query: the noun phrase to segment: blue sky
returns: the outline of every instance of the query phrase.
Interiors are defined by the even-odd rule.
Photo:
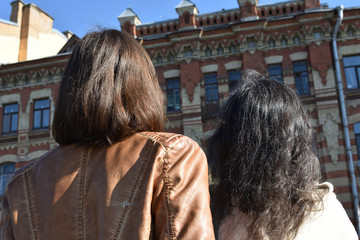
[[[88,32],[98,26],[120,29],[117,18],[127,7],[131,7],[139,17],[142,23],[146,23],[165,20],[168,19],[177,18],[177,14],[174,8],[181,0],[91,0],[63,0],[59,1],[53,0],[23,0],[26,4],[31,3],[35,4],[54,18],[54,28],[63,31],[70,30],[81,38]],[[218,11],[222,9],[229,9],[238,7],[237,0],[223,0],[219,1],[199,0],[192,0],[197,6],[200,14],[205,13]],[[328,3],[330,7],[335,7],[342,4],[346,7],[360,7],[360,0],[348,0],[344,1],[336,0],[320,0],[321,3]],[[11,9],[10,4],[13,0],[0,0],[0,19],[9,20]],[[282,0],[259,0],[259,5],[274,3],[284,1]]]

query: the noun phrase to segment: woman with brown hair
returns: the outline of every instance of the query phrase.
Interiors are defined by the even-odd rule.
[[[163,93],[159,87],[154,68],[145,50],[130,36],[115,30],[105,30],[87,34],[75,48],[64,73],[59,90],[53,124],[53,136],[60,146],[16,172],[10,181],[4,195],[0,233],[1,239],[190,239],[214,239],[209,203],[207,162],[204,153],[194,141],[182,135],[160,132],[164,123]]]
[[[250,240],[331,239],[358,239],[355,231],[345,211],[333,192],[333,186],[329,183],[320,183],[320,166],[313,147],[313,132],[301,101],[293,90],[281,83],[267,79],[254,71],[249,71],[245,75],[240,86],[232,93],[222,109],[218,127],[208,141],[209,160],[213,171],[214,182],[218,182],[214,195],[213,216],[219,240]]]

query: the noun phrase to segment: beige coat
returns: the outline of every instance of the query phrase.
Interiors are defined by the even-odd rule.
[[[294,240],[358,240],[357,234],[344,209],[341,204],[336,198],[336,196],[333,191],[334,189],[331,183],[326,182],[320,185],[325,185],[329,190],[323,199],[323,211],[313,211],[300,227],[299,231]],[[247,215],[239,211],[232,215],[225,217],[222,221],[218,231],[219,240],[249,240],[246,226],[248,226],[249,220]]]

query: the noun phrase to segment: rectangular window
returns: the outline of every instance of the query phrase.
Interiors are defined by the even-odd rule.
[[[360,84],[360,55],[355,56],[345,57],[343,59],[345,75],[346,80],[348,89],[355,89],[359,88]]]
[[[166,85],[167,103],[167,111],[179,111],[181,107],[180,98],[180,81],[177,77],[176,79],[169,79],[166,81]]]
[[[205,81],[205,101],[208,102],[214,102],[218,101],[218,90],[217,77],[216,73],[210,73],[204,75]]]
[[[293,68],[295,80],[295,86],[297,91],[299,95],[309,95],[310,93],[310,89],[308,77],[307,66],[306,60],[301,62],[297,62],[293,63]]]
[[[49,128],[50,108],[50,100],[48,99],[43,99],[39,100],[35,100],[34,103],[33,122],[33,127],[34,129]]]
[[[18,104],[16,103],[17,104],[12,104],[4,105],[3,113],[2,132],[2,133],[6,133],[17,132],[18,128]]]
[[[279,82],[283,83],[283,77],[282,66],[281,64],[277,64],[275,65],[270,65],[268,66],[269,78],[273,80],[275,80]]]
[[[228,71],[228,76],[229,88],[229,92],[232,92],[238,84],[240,82],[241,76],[241,72],[238,70],[230,70],[232,71]]]
[[[360,158],[360,123],[356,123],[355,125],[354,123],[354,132],[356,144],[357,153],[358,157],[359,160]]]
[[[0,195],[3,195],[7,184],[11,177],[13,172],[15,171],[15,163],[14,163],[8,162],[10,163],[5,163],[1,165],[0,166]]]

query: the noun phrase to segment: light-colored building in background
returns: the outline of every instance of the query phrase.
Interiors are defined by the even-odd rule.
[[[56,55],[65,44],[71,36],[71,34],[64,34],[53,28],[53,18],[34,4],[26,4],[20,0],[17,0],[11,3],[12,8],[9,21],[7,20],[0,19],[0,64],[5,64],[36,59]]]

